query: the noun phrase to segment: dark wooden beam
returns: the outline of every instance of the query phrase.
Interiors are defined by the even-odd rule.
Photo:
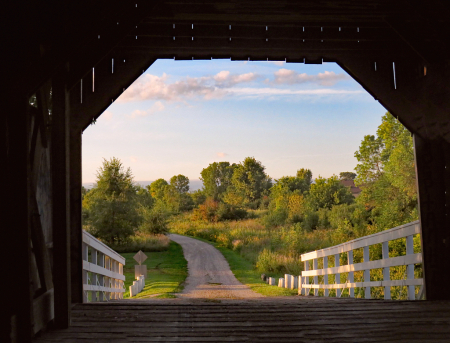
[[[2,225],[5,243],[1,253],[5,260],[10,256],[15,256],[9,262],[4,264],[4,273],[12,280],[16,280],[13,287],[14,293],[21,296],[5,296],[5,311],[1,311],[6,315],[1,322],[1,342],[31,342],[33,327],[33,315],[31,273],[31,236],[30,213],[30,180],[29,149],[30,127],[28,111],[28,98],[22,93],[17,93],[4,100],[1,118],[1,135],[2,141],[0,145],[2,161],[2,171],[4,183],[4,192],[9,196],[2,207]]]
[[[70,323],[70,310],[71,300],[70,279],[71,275],[70,270],[70,158],[69,125],[70,118],[69,95],[66,85],[67,76],[65,68],[61,68],[55,75],[52,80],[53,104],[52,120],[51,149],[52,196],[53,208],[53,272],[55,308],[55,323],[58,328],[67,328]]]
[[[448,114],[450,110],[450,100],[448,96],[450,89],[446,69],[437,65],[427,66],[426,76],[424,72],[425,63],[419,58],[414,58],[413,54],[409,59],[401,58],[396,55],[387,55],[381,59],[363,59],[356,56],[345,55],[339,61],[339,65],[345,70],[411,131],[419,135],[423,138],[432,139],[441,137],[450,142],[450,124],[448,118]]]
[[[422,233],[421,234],[424,274],[426,300],[450,300],[450,293],[443,291],[443,285],[450,283],[450,143],[441,138],[434,140],[424,139],[414,134],[415,159],[418,191],[419,195],[419,209]]]
[[[82,269],[83,265],[82,250],[82,201],[81,197],[82,179],[82,137],[81,130],[71,130],[70,131],[70,253],[71,289],[71,303],[83,303],[83,290]]]
[[[116,100],[144,71],[148,69],[155,60],[154,55],[142,54],[111,54],[100,63],[95,69],[95,84],[94,91],[92,91],[92,74],[83,79],[83,99],[80,98],[80,82],[71,90],[71,108],[73,121],[71,125],[73,130],[83,130],[88,126]],[[114,58],[114,72],[112,72],[112,58]]]

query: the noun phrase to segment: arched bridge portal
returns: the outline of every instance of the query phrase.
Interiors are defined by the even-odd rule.
[[[8,198],[2,218],[9,248],[16,258],[5,266],[7,275],[13,276],[15,292],[21,296],[6,298],[8,318],[2,331],[2,341],[12,332],[24,343],[53,316],[58,327],[69,325],[71,304],[82,302],[81,256],[81,134],[132,82],[158,58],[173,58],[181,60],[227,58],[234,60],[281,60],[296,63],[336,62],[403,123],[414,135],[420,203],[426,291],[427,300],[450,299],[450,293],[441,290],[450,280],[450,167],[450,98],[449,65],[450,37],[447,22],[450,13],[444,1],[338,0],[332,1],[318,0],[278,1],[258,0],[236,1],[200,0],[179,1],[165,0],[106,1],[79,0],[75,1],[19,1],[8,4],[3,21],[2,104],[0,154],[4,166],[1,170]],[[29,106],[29,97],[36,94],[34,106]]]

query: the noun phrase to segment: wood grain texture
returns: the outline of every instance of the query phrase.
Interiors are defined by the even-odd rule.
[[[126,300],[103,303],[76,305],[72,311],[72,324],[69,329],[45,333],[35,339],[35,343],[56,342],[83,342],[87,340],[99,342],[254,342],[269,339],[291,339],[297,342],[447,342],[450,335],[450,302],[385,301],[302,297],[268,298],[258,300],[229,300],[215,303],[210,301],[198,300],[175,299],[139,301]]]

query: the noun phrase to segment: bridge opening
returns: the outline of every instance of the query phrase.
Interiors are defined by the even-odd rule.
[[[190,191],[198,191],[203,186],[198,179],[202,170],[212,163],[229,161],[237,164],[252,155],[266,167],[266,172],[274,181],[288,175],[294,175],[299,168],[311,168],[314,178],[320,176],[327,178],[345,171],[353,171],[358,162],[354,156],[366,135],[377,135],[376,130],[386,109],[381,105],[335,63],[311,65],[281,61],[187,61],[157,60],[83,133],[83,181],[86,188],[92,188],[94,177],[104,158],[117,157],[133,171],[135,179],[145,189],[151,182],[162,178],[168,181],[172,176],[182,174],[191,180]],[[409,214],[382,229],[386,229],[417,219],[417,213],[408,208]],[[328,292],[321,289],[319,295],[354,296],[350,289],[344,289],[342,293],[335,290]],[[285,221],[287,227],[296,227],[298,231],[291,234],[302,236],[302,220]],[[406,298],[406,286],[393,286],[393,298]],[[381,245],[369,248],[373,260],[382,258]],[[373,297],[383,298],[385,287],[372,287]],[[355,250],[354,263],[363,262],[363,248]],[[250,258],[255,265],[264,247],[260,245]],[[407,266],[396,269],[394,279],[402,280]],[[409,159],[414,189],[416,182],[411,149]],[[371,271],[373,282],[383,274],[382,267]],[[354,273],[354,280],[368,280],[363,271]],[[356,297],[366,297],[367,290],[360,286],[356,291]],[[269,199],[265,205],[260,202],[256,207],[270,213]],[[395,254],[406,249],[406,239],[392,245],[402,246]],[[310,231],[330,225],[314,223]],[[340,265],[331,256],[327,262],[331,266]],[[310,250],[326,247],[326,243],[315,245]],[[291,273],[299,273],[302,264],[299,260],[297,269]],[[365,225],[375,225],[372,219],[366,219]],[[421,274],[421,264],[416,264],[416,272]],[[317,281],[322,284],[326,278],[320,275]],[[284,267],[273,274],[290,271]],[[365,230],[365,234],[376,233],[375,229]],[[395,69],[393,65],[393,88],[395,88]],[[353,236],[345,236],[349,240],[365,235]],[[420,246],[420,237],[415,237],[416,245]],[[232,242],[228,246],[233,249],[238,243]],[[341,277],[348,280],[348,273],[342,273]],[[277,230],[268,230],[269,234],[276,235]],[[327,282],[337,282],[333,275]],[[342,255],[342,263],[346,263],[347,257]],[[320,260],[318,265],[323,266],[325,261]],[[415,293],[419,292],[420,286],[416,286]],[[258,227],[263,232],[264,223]],[[369,199],[365,206],[370,208]],[[268,190],[266,197],[271,198]],[[237,237],[231,241],[239,241]]]

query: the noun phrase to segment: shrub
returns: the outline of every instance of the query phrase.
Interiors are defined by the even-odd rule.
[[[206,199],[206,200],[203,204],[199,205],[197,209],[194,209],[193,214],[193,219],[196,220],[203,220],[212,222],[216,222],[218,220],[217,216],[217,212],[219,205],[219,203],[212,198],[210,197]]]
[[[163,204],[159,202],[153,208],[149,209],[143,209],[143,221],[139,229],[142,233],[149,234],[163,234],[168,232],[167,223],[168,225],[168,218],[170,214],[169,212]]]
[[[280,208],[274,210],[270,212],[262,219],[263,223],[266,227],[276,227],[281,226],[285,224],[289,214],[287,209],[285,208]]]
[[[220,203],[216,211],[217,221],[230,220],[238,220],[246,218],[247,214],[247,212],[245,209],[241,209],[234,206],[222,203]]]
[[[134,236],[130,237],[124,244],[118,245],[112,245],[109,247],[119,253],[135,252],[141,250],[147,252],[153,252],[164,251],[169,248],[170,240],[167,236],[163,235],[151,235],[139,233]]]

